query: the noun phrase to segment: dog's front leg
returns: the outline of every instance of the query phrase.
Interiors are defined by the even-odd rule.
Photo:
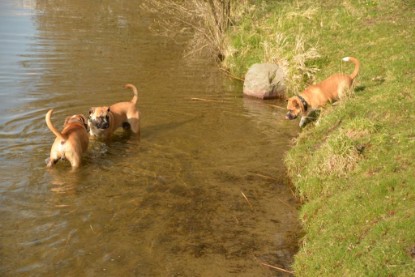
[[[302,116],[300,120],[299,127],[302,128],[306,123],[308,117],[306,116],[308,115],[303,115],[305,116]]]

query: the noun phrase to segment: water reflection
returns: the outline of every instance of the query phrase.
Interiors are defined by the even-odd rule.
[[[296,202],[285,181],[282,157],[297,129],[283,120],[284,111],[270,105],[282,106],[277,102],[259,102],[241,98],[241,85],[225,78],[213,64],[201,58],[183,60],[182,53],[186,40],[185,36],[174,42],[155,36],[148,31],[148,26],[155,19],[139,10],[139,4],[128,0],[73,1],[5,1],[0,2],[0,144],[2,179],[0,190],[2,201],[0,212],[1,275],[82,275],[195,276],[273,276],[277,273],[261,266],[257,259],[286,268],[290,265],[297,246]],[[130,93],[122,88],[125,83],[135,83],[139,92],[138,107],[142,115],[141,141],[123,132],[116,133],[111,143],[92,141],[79,171],[71,172],[69,163],[59,163],[57,167],[47,171],[44,162],[54,138],[44,123],[45,113],[51,108],[55,108],[54,121],[58,127],[67,115],[87,112],[90,106],[106,105],[131,99]],[[195,98],[215,101],[199,101]]]

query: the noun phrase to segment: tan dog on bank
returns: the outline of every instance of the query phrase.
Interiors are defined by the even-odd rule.
[[[288,111],[285,118],[290,120],[294,119],[301,115],[301,118],[299,126],[303,127],[310,112],[321,108],[328,102],[333,102],[342,98],[345,92],[352,87],[353,82],[359,71],[360,63],[356,58],[350,57],[345,57],[342,61],[350,61],[354,63],[354,70],[351,75],[341,74],[335,74],[320,83],[307,87],[302,93],[296,96],[289,98],[287,107]]]
[[[48,111],[45,117],[46,123],[48,127],[54,134],[56,138],[51,148],[49,159],[47,161],[47,167],[51,167],[60,160],[66,159],[70,162],[72,167],[76,168],[80,166],[82,154],[87,150],[89,142],[87,120],[85,116],[81,114],[69,116],[65,119],[63,130],[60,132],[54,127],[51,121],[51,116],[54,110],[52,109]]]
[[[90,135],[98,138],[105,139],[109,139],[116,129],[122,127],[125,129],[131,129],[133,133],[139,133],[140,129],[139,122],[140,116],[139,112],[136,107],[138,96],[137,90],[135,86],[131,84],[126,84],[124,88],[132,88],[134,95],[131,101],[127,102],[121,102],[114,104],[110,106],[98,107],[92,107],[89,112],[88,124],[90,128]]]

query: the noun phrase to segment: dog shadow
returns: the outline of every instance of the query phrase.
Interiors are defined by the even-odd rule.
[[[366,90],[366,86],[364,85],[360,85],[358,86],[357,86],[354,88],[354,92],[362,92]]]
[[[374,87],[382,85],[386,81],[384,77],[380,76],[379,76],[372,78],[370,84],[368,85],[359,85],[354,88],[354,91],[357,92],[362,92],[366,90],[367,88]]]

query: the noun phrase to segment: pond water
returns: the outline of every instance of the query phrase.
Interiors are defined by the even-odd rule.
[[[86,1],[2,0],[0,4],[0,156],[1,179],[0,188],[0,275],[67,276],[277,276],[282,274],[261,264],[262,262],[289,269],[297,248],[300,229],[297,210],[298,205],[285,176],[283,156],[298,131],[296,124],[284,120],[283,102],[273,101],[264,102],[242,98],[242,83],[225,77],[215,64],[203,57],[183,58],[186,38],[178,38],[174,41],[154,34],[148,29],[155,18],[139,9],[139,1],[117,0]],[[118,131],[110,143],[92,141],[79,171],[71,172],[69,162],[59,162],[55,169],[46,169],[45,165],[54,137],[45,124],[44,116],[51,107],[55,109],[52,121],[60,130],[65,116],[80,113],[87,114],[89,108],[132,99],[132,92],[123,88],[126,83],[135,83],[139,92],[138,107],[141,113],[141,137]]]

